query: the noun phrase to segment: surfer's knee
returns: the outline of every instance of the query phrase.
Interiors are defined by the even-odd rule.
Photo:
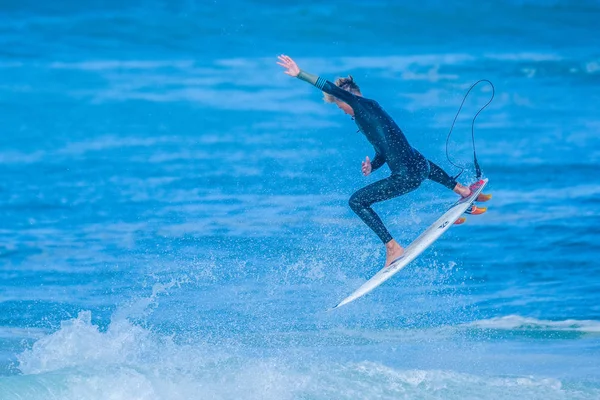
[[[348,202],[348,203],[350,207],[355,213],[359,213],[361,209],[362,210],[368,207],[368,203],[367,205],[364,200],[360,194],[360,192],[355,192],[350,198]]]

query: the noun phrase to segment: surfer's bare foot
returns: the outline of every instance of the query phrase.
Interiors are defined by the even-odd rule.
[[[393,238],[392,240],[385,244],[386,248],[386,258],[385,267],[387,267],[394,261],[402,256],[404,252],[404,250]]]
[[[458,194],[462,197],[468,197],[471,193],[471,191],[469,187],[464,186],[459,183],[458,182],[453,190],[453,191]]]

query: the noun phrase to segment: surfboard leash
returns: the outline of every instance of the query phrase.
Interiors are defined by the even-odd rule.
[[[448,151],[449,140],[457,119],[461,111],[468,96],[473,88],[482,82],[488,82],[492,89],[492,94],[490,100],[477,112],[472,120],[471,132],[472,136],[473,153],[475,170],[476,170],[477,179],[480,179],[482,175],[481,169],[477,159],[475,142],[474,137],[474,127],[475,121],[479,114],[491,103],[494,98],[495,94],[495,88],[492,82],[486,79],[481,79],[472,85],[464,96],[460,106],[455,116],[446,140],[446,155],[448,160],[452,165],[462,170],[453,178],[456,179],[464,172],[465,168],[464,166],[462,167],[456,164],[450,159]]]

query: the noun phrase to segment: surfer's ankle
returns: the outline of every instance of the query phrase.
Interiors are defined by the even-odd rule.
[[[393,239],[386,243],[385,244],[386,250],[389,252],[397,249],[401,249],[401,246]]]

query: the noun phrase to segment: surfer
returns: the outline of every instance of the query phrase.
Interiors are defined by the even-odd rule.
[[[470,188],[462,185],[435,164],[411,147],[402,131],[394,121],[381,107],[376,101],[363,97],[359,87],[351,76],[337,79],[334,83],[300,69],[294,60],[288,56],[280,55],[278,64],[284,68],[287,75],[298,78],[315,86],[324,92],[324,100],[329,103],[334,103],[354,120],[360,130],[374,147],[375,155],[372,160],[367,156],[362,163],[362,172],[365,177],[387,163],[391,171],[390,176],[369,185],[355,192],[349,200],[350,207],[377,235],[386,246],[385,268],[403,255],[404,250],[393,238],[371,206],[375,203],[394,198],[417,189],[426,178],[439,183],[463,197],[469,196],[471,192]]]

